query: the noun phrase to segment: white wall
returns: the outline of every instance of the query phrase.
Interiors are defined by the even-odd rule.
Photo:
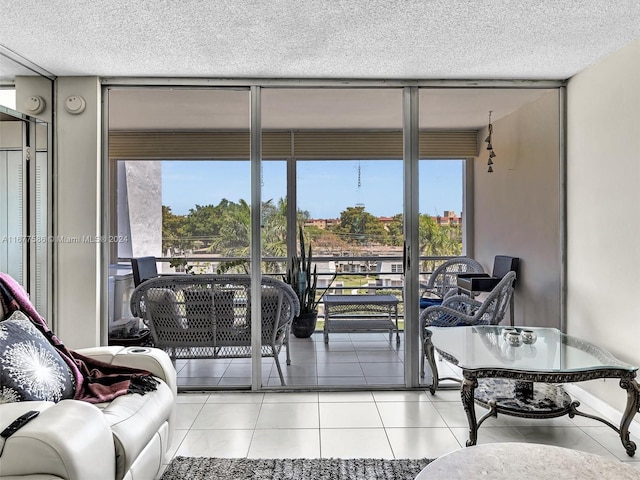
[[[99,345],[101,329],[100,325],[102,280],[100,275],[101,241],[90,241],[89,237],[99,237],[101,233],[101,118],[101,94],[99,78],[94,77],[61,77],[56,80],[57,87],[56,120],[56,180],[54,188],[54,235],[81,239],[78,243],[57,242],[54,248],[54,293],[56,300],[56,333],[71,349]],[[64,101],[71,95],[80,95],[86,100],[86,111],[74,116],[64,109]]]
[[[640,289],[640,39],[570,79],[567,87],[568,149],[567,207],[568,211],[568,259],[567,284],[568,332],[602,346],[622,360],[640,367],[640,306],[637,300]],[[618,409],[624,409],[626,397],[615,380],[587,382],[579,385]]]
[[[494,172],[488,173],[486,143],[481,144],[481,156],[474,161],[474,256],[484,267],[486,271],[491,272],[495,255],[508,255],[520,258],[520,270],[515,293],[515,323],[519,325],[560,327],[560,274],[561,270],[559,184],[559,91],[553,90],[493,124]],[[487,129],[479,135],[483,141],[487,134]]]

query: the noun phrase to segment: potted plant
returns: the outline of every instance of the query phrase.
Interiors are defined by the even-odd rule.
[[[300,314],[293,319],[291,330],[294,335],[299,338],[307,338],[311,336],[315,330],[317,321],[317,307],[320,300],[324,294],[328,290],[336,277],[335,274],[322,294],[316,299],[317,283],[317,265],[313,265],[312,271],[312,250],[311,245],[306,251],[302,227],[299,228],[300,250],[300,255],[292,256],[283,280],[290,285],[297,294],[300,304]]]

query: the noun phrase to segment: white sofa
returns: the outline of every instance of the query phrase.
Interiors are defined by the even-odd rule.
[[[57,403],[38,401],[31,401],[0,404],[0,432],[21,415],[30,410],[39,410],[40,414],[6,439],[0,458],[0,480],[43,480],[48,479],[83,480],[152,480],[157,476],[170,445],[177,393],[176,372],[167,354],[160,349],[144,347],[123,347],[113,346],[75,350],[83,355],[111,364],[147,370],[161,380],[156,390],[143,395],[129,394],[118,397],[109,403],[94,404],[73,400],[63,400]]]

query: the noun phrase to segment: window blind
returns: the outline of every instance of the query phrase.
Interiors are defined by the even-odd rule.
[[[250,131],[110,131],[109,136],[109,158],[118,159],[248,159],[250,150]],[[293,156],[298,159],[402,159],[403,139],[401,131],[309,131],[262,131],[262,153],[264,159],[281,159]],[[419,131],[420,158],[462,158],[478,156],[479,152],[478,132],[474,130],[452,131]]]

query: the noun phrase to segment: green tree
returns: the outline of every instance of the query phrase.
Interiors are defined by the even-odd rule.
[[[193,241],[193,246],[207,247],[218,234],[221,227],[221,214],[229,203],[233,203],[223,199],[218,206],[210,205],[201,206],[196,204],[194,208],[189,210],[187,217],[187,224],[186,228],[187,234]]]
[[[187,220],[185,216],[173,214],[170,207],[162,205],[162,245],[163,251],[167,251],[170,248],[176,248],[180,249],[184,248],[188,248],[187,242],[185,238],[187,234],[186,231]]]
[[[228,202],[220,206],[220,226],[217,237],[213,241],[208,250],[229,257],[250,257],[251,212],[250,205],[242,199],[238,203]],[[271,199],[262,203],[261,219],[262,245],[262,252],[263,256],[287,258],[287,221],[286,214],[287,208],[286,199],[280,198],[275,202]],[[245,272],[249,272],[249,263],[246,259],[220,264],[219,271],[223,272],[240,270]],[[271,273],[278,273],[284,269],[286,263],[264,262],[263,271]],[[308,212],[299,210],[297,216],[301,224],[309,216]]]
[[[426,256],[453,256],[460,255],[462,251],[462,240],[460,228],[456,226],[444,226],[440,225],[430,216],[422,213],[419,217],[419,242],[421,255]],[[426,261],[423,269],[428,269],[433,267],[433,265],[428,265]]]
[[[218,220],[220,223],[218,234],[213,240],[209,249],[211,251],[219,253],[225,256],[249,256],[250,247],[251,217],[251,212],[250,205],[244,200],[240,199],[238,203],[230,202],[226,202],[223,208],[220,209],[220,215]]]
[[[391,221],[387,226],[390,244],[393,246],[402,246],[404,239],[404,229],[403,214],[396,214]]]
[[[364,207],[360,206],[349,207],[341,213],[340,220],[340,224],[334,227],[333,231],[349,243],[362,245],[375,244],[384,244],[388,243],[388,234],[380,220],[371,214],[365,211]]]
[[[286,213],[287,205],[285,199],[281,198],[274,204],[272,199],[262,203],[262,251],[264,256],[287,257],[287,224]]]

